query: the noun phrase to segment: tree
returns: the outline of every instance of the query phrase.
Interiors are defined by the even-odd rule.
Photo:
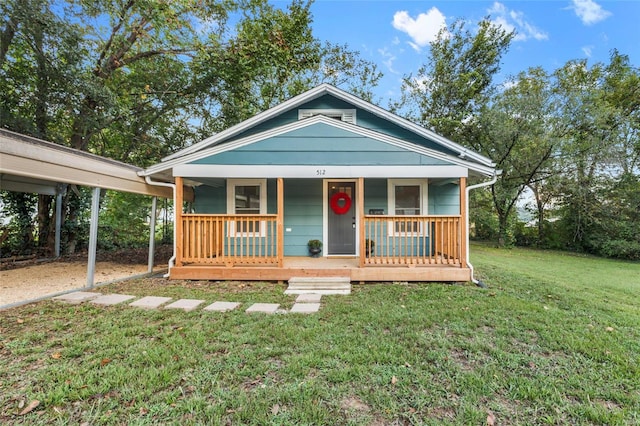
[[[144,167],[171,153],[267,108],[288,97],[296,95],[321,79],[343,85],[360,84],[363,97],[379,77],[375,67],[344,47],[322,44],[311,32],[309,2],[294,0],[287,8],[276,8],[266,0],[246,0],[230,2],[178,0],[169,2],[151,2],[140,0],[108,0],[53,2],[46,0],[10,0],[0,5],[3,18],[0,23],[0,125],[6,128]],[[52,200],[43,196],[39,213],[42,241],[53,224]],[[69,206],[81,204],[76,191],[66,191],[63,210],[71,224],[75,222]],[[67,227],[70,248],[75,246],[72,228]]]
[[[311,30],[312,17],[310,11],[310,2],[294,0],[285,11],[265,3],[245,11],[245,19],[238,23],[236,37],[227,41],[211,39],[207,42],[207,47],[194,62],[194,71],[200,76],[201,102],[208,105],[204,128],[209,133],[227,128],[321,83],[326,82],[339,86],[343,86],[366,99],[372,99],[371,89],[378,81],[381,76],[374,64],[360,59],[358,53],[349,51],[347,47],[322,42],[314,37]]]
[[[623,229],[631,230],[640,228],[637,215],[631,213],[625,205],[635,206],[639,170],[638,159],[640,99],[640,70],[631,66],[626,56],[613,50],[609,65],[598,63],[590,67],[586,60],[569,62],[555,73],[556,83],[554,88],[559,107],[555,129],[562,142],[562,183],[560,195],[562,203],[562,225],[567,232],[566,241],[569,248],[601,254],[615,255],[612,250],[606,248],[611,241],[619,241],[618,246],[626,245],[625,241],[639,253],[640,241],[637,232],[619,231]]]
[[[552,100],[548,75],[540,68],[532,68],[527,73],[523,72],[509,82],[504,90],[495,96],[492,103],[484,108],[479,120],[481,124],[478,141],[481,151],[494,160],[498,169],[503,171],[492,188],[493,203],[498,216],[500,245],[510,244],[512,239],[509,230],[509,219],[514,213],[514,208],[527,186],[540,187],[535,184],[546,179],[550,175],[551,161],[555,149],[552,136],[549,132],[549,121],[552,114]]]
[[[479,22],[475,34],[467,29],[465,21],[461,20],[456,21],[447,29],[441,30],[436,39],[431,43],[427,62],[419,68],[415,76],[411,75],[403,77],[403,99],[399,104],[395,105],[394,109],[408,109],[410,117],[415,121],[454,141],[474,147],[474,137],[477,120],[483,107],[487,105],[495,88],[494,77],[500,71],[501,58],[506,52],[515,34],[493,24],[488,17]]]

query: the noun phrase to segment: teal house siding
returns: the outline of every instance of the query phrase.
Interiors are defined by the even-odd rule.
[[[227,151],[196,160],[188,164],[249,165],[312,165],[316,164],[331,165],[448,165],[452,163],[414,152],[321,123],[310,126]]]
[[[307,242],[311,239],[317,239],[322,240],[323,232],[323,181],[312,179],[285,179],[284,184],[284,247],[284,256],[308,256]]]
[[[358,126],[372,130],[423,146],[432,149],[452,155],[458,155],[452,150],[446,149],[442,145],[414,133],[368,111],[356,107],[356,122]],[[326,95],[284,112],[276,117],[259,124],[237,135],[229,140],[235,140],[262,132],[295,122],[299,120],[298,109],[354,109],[354,105],[328,95]]]
[[[193,208],[195,213],[208,214],[227,214],[226,199],[226,185],[220,187],[216,187],[205,185],[201,185],[194,188],[194,199]]]
[[[429,184],[428,195],[429,198],[428,203],[428,214],[433,215],[460,215],[460,189],[458,183],[448,183],[443,185],[438,183]]]
[[[370,209],[377,209],[375,210],[383,209],[384,214],[388,214],[388,204],[387,179],[365,179],[364,186],[364,207],[365,211],[364,214],[369,214]]]
[[[223,181],[223,185],[219,187],[215,187],[207,185],[201,185],[194,188],[194,199],[193,208],[195,213],[208,214],[227,214],[227,198],[226,181]],[[267,214],[277,214],[277,183],[276,179],[267,179]]]
[[[288,124],[293,122],[298,121],[298,113],[297,109],[293,109],[285,112],[276,117],[266,121],[251,128],[241,133],[233,138],[234,140],[253,135],[259,133]]]
[[[368,111],[358,110],[357,113],[357,124],[362,127],[401,139],[406,141],[415,143],[424,147],[454,155],[456,154],[453,151],[445,149],[440,145],[428,139],[421,137],[410,131],[369,112]]]

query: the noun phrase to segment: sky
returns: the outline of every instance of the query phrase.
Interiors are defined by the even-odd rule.
[[[399,97],[402,77],[415,72],[426,62],[430,43],[441,28],[461,19],[467,22],[467,28],[473,29],[482,18],[489,16],[494,23],[508,30],[516,30],[516,36],[503,60],[501,71],[497,78],[497,83],[537,65],[552,73],[572,59],[587,59],[589,64],[609,62],[610,52],[614,49],[628,56],[635,67],[640,67],[640,0],[534,0],[522,1],[447,0],[433,1],[411,0],[315,0],[312,6],[314,36],[320,39],[348,45],[351,50],[360,51],[361,57],[377,64],[384,77],[376,92],[382,106]]]

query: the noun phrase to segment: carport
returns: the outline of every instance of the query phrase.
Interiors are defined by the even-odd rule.
[[[0,128],[0,189],[4,190],[51,195],[56,197],[55,242],[55,257],[60,256],[61,211],[62,201],[66,184],[93,187],[90,227],[87,273],[87,288],[93,287],[95,270],[99,212],[100,190],[107,189],[151,196],[153,197],[151,213],[150,227],[148,271],[152,272],[155,247],[154,231],[155,227],[157,198],[174,198],[174,184],[166,183],[150,184],[137,174],[142,168],[50,142],[5,130]]]

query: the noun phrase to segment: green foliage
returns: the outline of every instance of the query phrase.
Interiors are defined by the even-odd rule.
[[[506,52],[515,33],[506,31],[501,27],[493,24],[488,17],[478,23],[477,31],[473,32],[466,28],[465,20],[458,20],[440,32],[437,38],[430,45],[430,54],[426,63],[419,68],[415,76],[411,75],[403,77],[403,101],[395,108],[408,109],[412,119],[448,138],[472,146],[475,125],[474,120],[480,110],[488,103],[490,95],[495,89],[494,77],[500,69],[501,58]]]
[[[320,240],[316,239],[310,239],[307,244],[309,248],[321,248],[323,244],[322,243]]]
[[[557,198],[561,208],[562,220],[566,228],[566,245],[576,250],[614,257],[636,259],[638,255],[640,221],[638,215],[640,185],[638,180],[640,152],[637,145],[639,131],[640,103],[633,94],[640,92],[640,70],[631,66],[627,57],[614,51],[608,64],[599,63],[588,68],[586,61],[570,62],[556,72],[556,84],[554,89],[558,97],[559,113],[554,130],[561,140],[560,183]]]
[[[236,36],[223,43],[216,37],[210,36],[208,45],[194,61],[194,70],[200,80],[201,96],[211,106],[202,126],[208,132],[219,131],[236,124],[324,82],[345,87],[365,99],[372,98],[371,89],[378,81],[381,75],[374,64],[360,58],[358,53],[349,50],[347,46],[324,43],[313,36],[311,29],[312,17],[310,11],[310,2],[295,0],[285,9],[276,7],[267,2],[257,2],[245,11],[243,18],[236,24]],[[221,66],[211,66],[212,62]]]
[[[163,157],[252,116],[323,81],[358,89],[356,93],[367,99],[380,76],[375,66],[346,47],[324,43],[312,36],[310,2],[295,0],[281,8],[266,0],[226,1],[221,2],[180,0],[165,2],[134,0],[125,2],[112,0],[80,1],[10,0],[0,4],[0,126],[12,130],[143,167],[156,163]],[[75,195],[65,197],[65,245],[70,252],[83,246],[86,225],[78,222],[86,213],[73,208],[86,208],[85,202],[72,207]],[[112,231],[104,235],[112,235],[127,222],[109,207],[104,218]],[[147,212],[135,217],[125,236],[135,239]],[[100,238],[108,246],[118,246],[118,242]],[[51,223],[51,217],[39,224]]]
[[[591,220],[586,229],[586,235],[583,248],[592,253],[610,257],[615,257],[623,259],[640,260],[640,176],[625,173],[620,179],[611,182],[596,193],[598,202],[591,210]]]
[[[100,221],[98,242],[99,248],[107,250],[115,250],[119,249],[145,247],[149,241],[149,226],[147,221],[151,208],[151,201],[150,197],[133,194],[122,193],[109,190],[102,199],[101,215],[105,218]]]
[[[0,249],[1,253],[0,256],[5,257],[13,255],[26,255],[32,253],[34,246],[33,242],[36,237],[34,233],[33,221],[36,211],[37,197],[32,194],[19,193],[6,191],[0,191],[0,206],[2,209],[0,212],[0,223],[8,223],[1,228],[3,241]]]
[[[481,188],[470,192],[470,207],[469,211],[470,217],[471,233],[470,237],[479,240],[488,240],[497,241],[499,232],[499,226],[497,216],[494,209],[490,190],[487,188]]]

